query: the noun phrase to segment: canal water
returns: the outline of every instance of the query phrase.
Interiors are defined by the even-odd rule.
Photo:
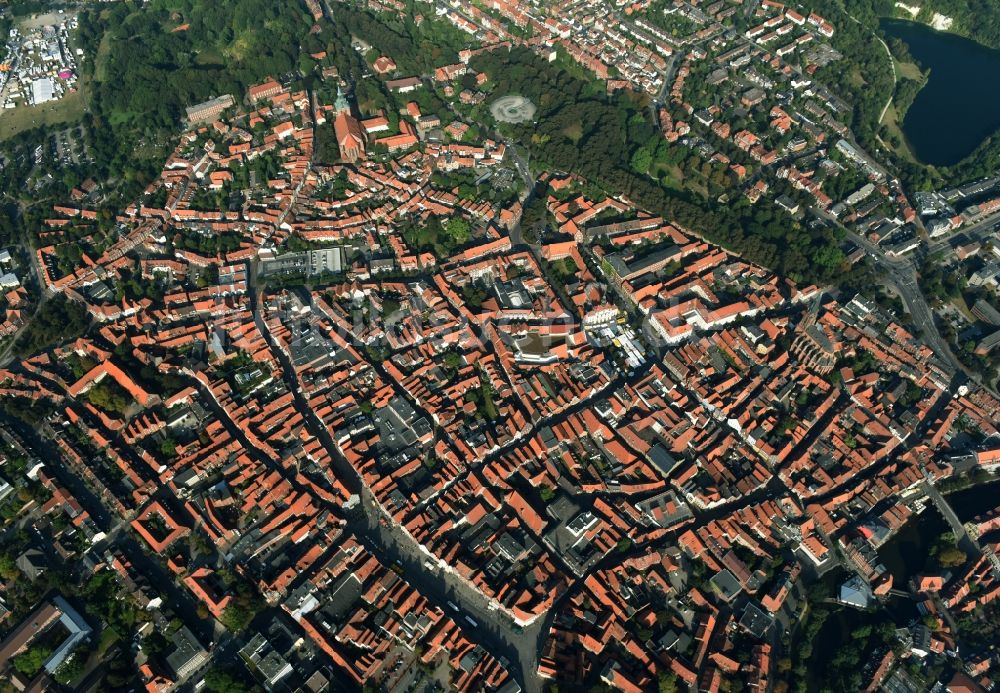
[[[976,517],[984,514],[1000,506],[1000,479],[987,484],[983,484],[947,495],[947,499],[958,517],[963,523],[971,521]]]
[[[916,157],[924,163],[945,166],[957,163],[1000,128],[1000,52],[954,34],[939,32],[919,23],[894,19],[884,19],[879,23],[886,34],[904,41],[921,66],[931,70],[927,85],[918,93],[902,124],[902,129]]]
[[[842,644],[849,642],[855,629],[865,625],[878,626],[889,620],[897,626],[905,626],[919,617],[917,602],[908,597],[892,596],[882,602],[879,608],[865,611],[844,607],[821,606],[831,611],[815,639],[813,653],[809,661],[808,681],[810,690],[820,688],[830,664]],[[906,591],[911,577],[934,566],[929,565],[929,551],[941,534],[950,531],[950,527],[935,505],[929,503],[923,513],[910,519],[890,540],[879,549],[879,557],[894,577],[894,587]],[[1000,506],[1000,480],[949,494],[947,499],[961,521],[965,522]],[[828,573],[823,580],[833,593],[848,575],[846,571],[839,570]]]
[[[951,529],[942,515],[932,503],[926,508],[917,518],[912,518],[888,541],[879,550],[879,555],[884,565],[893,576],[894,586],[899,589],[906,590],[909,579],[914,575],[924,570],[927,565],[930,549],[941,534]]]
[[[893,576],[894,586],[905,591],[910,577],[924,570],[928,557],[928,550],[940,534],[948,530],[948,524],[934,506],[929,506],[923,513],[910,519],[896,534],[878,550],[879,558]],[[915,602],[909,598],[898,596],[891,596],[881,601],[879,607],[863,611],[848,607],[824,605],[820,608],[831,611],[815,641],[830,647],[830,651],[814,651],[811,663],[821,670],[837,651],[835,644],[843,642],[850,637],[851,631],[863,625],[875,625],[885,620],[887,615],[897,625],[906,625],[918,616]],[[827,594],[836,594],[841,584],[852,574],[848,571],[839,569],[828,572],[822,579]]]
[[[923,513],[908,522],[896,535],[880,548],[879,555],[887,569],[892,573],[895,587],[906,590],[908,579],[927,568],[930,549],[941,534],[952,530],[934,504],[930,503]],[[958,517],[963,523],[1000,506],[1000,480],[948,494],[946,498]]]
[[[853,635],[856,629],[865,626],[876,628],[890,622],[900,627],[908,625],[919,617],[916,602],[910,599],[898,597],[890,597],[877,608],[862,611],[854,608],[846,607],[821,607],[825,609],[833,609],[824,622],[813,642],[813,652],[808,663],[807,690],[820,690],[829,685],[828,677],[832,660],[840,653],[843,647],[854,642]],[[869,641],[869,647],[865,648],[865,653],[860,661],[866,661],[875,645],[875,641]]]

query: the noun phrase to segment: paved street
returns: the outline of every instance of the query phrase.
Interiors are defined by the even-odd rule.
[[[993,234],[995,228],[1000,222],[1000,212],[989,216],[969,227],[960,230],[928,244],[927,249],[927,254],[932,256],[951,247],[956,247],[976,241],[981,242]]]
[[[932,310],[920,290],[914,265],[909,258],[895,259],[889,258],[880,247],[863,236],[847,230],[848,237],[865,250],[878,269],[882,271],[882,283],[896,291],[911,317],[911,322],[919,330],[919,335],[933,350],[936,356],[949,368],[959,373],[965,373],[966,369],[954,355],[937,328]]]

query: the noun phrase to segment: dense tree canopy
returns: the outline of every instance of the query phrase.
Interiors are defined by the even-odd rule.
[[[15,347],[19,354],[34,354],[63,340],[75,338],[85,331],[90,322],[90,318],[83,306],[59,294],[44,304],[18,338]]]
[[[750,207],[742,202],[729,208],[714,206],[689,194],[669,190],[643,170],[668,147],[651,117],[645,96],[629,93],[608,98],[599,84],[584,81],[548,63],[526,48],[480,54],[472,59],[472,68],[488,73],[496,94],[519,93],[531,99],[537,107],[535,123],[508,126],[512,135],[530,148],[534,157],[552,169],[576,172],[616,194],[621,193],[633,201],[756,261],[797,279],[831,281],[837,277],[845,262],[835,230],[805,232],[797,223],[772,206]]]
[[[125,198],[136,195],[159,168],[188,106],[227,92],[240,100],[247,86],[270,76],[278,77],[298,71],[302,55],[327,50],[349,74],[357,58],[342,39],[343,32],[309,32],[313,22],[302,2],[275,3],[264,0],[153,0],[144,6],[129,0],[89,6],[80,15],[78,40],[91,59],[80,64],[91,85],[85,122],[98,178],[119,178]]]
[[[920,9],[915,19],[928,24],[936,13],[952,18],[954,22],[949,30],[988,46],[1000,49],[1000,5],[993,0],[924,0],[918,3],[907,3]],[[901,16],[905,18],[912,18],[910,14],[896,7],[895,0],[844,0],[844,7],[860,20],[870,23],[880,17]]]
[[[430,74],[437,67],[457,61],[457,52],[470,43],[470,37],[448,23],[442,22],[424,21],[419,26],[414,22],[412,13],[402,13],[398,15],[376,14],[345,4],[337,6],[337,16],[349,33],[362,38],[371,45],[376,53],[390,55],[402,73],[411,74]]]

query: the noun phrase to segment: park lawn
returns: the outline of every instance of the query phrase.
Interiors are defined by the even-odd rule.
[[[107,79],[107,59],[110,51],[111,39],[111,31],[104,33],[98,46],[97,52],[93,59],[94,61],[94,76],[99,82]]]
[[[222,52],[225,57],[236,61],[241,61],[247,58],[253,48],[254,37],[252,31],[246,31],[235,37],[233,41],[227,46],[222,49]]]
[[[679,166],[661,163],[655,163],[650,172],[653,177],[658,179],[664,185],[674,190],[681,191],[685,190],[684,181],[684,175]]]
[[[576,122],[563,129],[563,134],[575,144],[579,142],[583,135],[582,127],[582,123]]]
[[[977,322],[977,318],[972,313],[963,296],[957,296],[952,298],[951,299],[951,303],[958,311],[964,315],[966,319],[973,323]]]
[[[224,65],[224,57],[219,51],[213,48],[200,51],[197,55],[195,59],[196,64],[203,66],[215,66]]]
[[[856,69],[852,69],[848,76],[850,84],[855,88],[859,88],[863,87],[866,83],[864,77],[860,71]]]
[[[133,114],[129,112],[115,110],[110,114],[109,119],[110,124],[117,126],[128,122],[133,118]]]
[[[96,652],[99,657],[103,657],[113,645],[121,639],[121,637],[117,631],[111,627],[107,627],[102,631],[96,650]]]
[[[894,60],[897,76],[899,78],[908,79],[919,82],[923,80],[923,75],[917,65],[911,62],[899,62]]]
[[[78,120],[84,113],[84,100],[82,88],[58,100],[37,106],[27,107],[23,106],[8,110],[0,111],[0,141],[10,138],[26,130],[43,125],[51,125],[72,122]]]
[[[906,161],[915,164],[920,164],[910,148],[899,124],[895,104],[890,104],[885,113],[882,123],[890,134],[897,138],[900,146],[892,147],[895,153]],[[888,141],[883,142],[885,146],[892,146]]]
[[[708,185],[703,181],[699,181],[693,178],[684,180],[683,187],[704,198],[707,198],[709,194]]]

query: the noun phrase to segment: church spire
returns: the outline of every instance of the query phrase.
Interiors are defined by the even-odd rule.
[[[341,112],[346,112],[350,115],[350,105],[344,93],[340,84],[338,84],[338,90],[334,108],[335,106],[335,114],[339,114]]]

